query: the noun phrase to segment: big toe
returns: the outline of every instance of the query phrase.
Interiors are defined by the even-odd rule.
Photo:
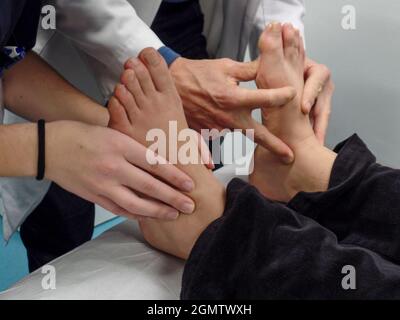
[[[259,43],[259,49],[261,55],[266,55],[273,56],[277,58],[283,58],[282,30],[282,25],[279,23],[270,23],[267,27],[263,32],[260,38]]]
[[[140,54],[139,56],[141,60],[147,67],[149,71],[152,78],[154,84],[157,90],[162,92],[173,88],[173,81],[167,65],[164,59],[160,54],[160,53],[153,48],[145,48]]]

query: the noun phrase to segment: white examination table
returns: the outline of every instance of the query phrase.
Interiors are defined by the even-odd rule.
[[[106,232],[98,238],[87,243],[50,263],[56,269],[56,290],[43,290],[42,281],[46,274],[42,274],[40,269],[31,274],[8,290],[0,294],[0,300],[7,299],[143,299],[179,299],[184,262],[180,260],[157,251],[146,244],[135,221],[127,221]],[[226,185],[236,174],[235,167],[231,165],[218,170],[216,176]]]

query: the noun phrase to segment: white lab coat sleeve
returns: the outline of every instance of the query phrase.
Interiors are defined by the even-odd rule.
[[[252,58],[256,58],[258,55],[258,40],[266,25],[272,22],[291,23],[293,24],[295,28],[299,29],[304,40],[305,39],[304,24],[304,17],[306,12],[304,0],[261,0],[254,22],[254,27],[251,34],[250,41],[250,49]]]
[[[73,42],[76,47],[99,62],[113,74],[116,70],[120,71],[128,58],[138,55],[143,48],[152,47],[158,49],[164,45],[161,41],[145,22],[140,19],[132,5],[126,0],[47,0],[46,3],[54,5],[57,13],[57,31],[61,33]]]

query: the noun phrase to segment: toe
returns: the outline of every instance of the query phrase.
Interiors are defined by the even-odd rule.
[[[133,96],[129,90],[123,85],[122,84],[118,84],[115,89],[114,94],[115,96],[124,107],[130,120],[131,120],[135,119],[138,113],[139,109]]]
[[[291,24],[285,24],[283,27],[283,44],[285,55],[286,57],[290,58],[298,56],[299,52],[299,41],[295,40],[299,37],[296,36],[296,31]]]
[[[260,38],[259,44],[259,48],[261,55],[266,54],[273,55],[279,58],[283,58],[282,34],[282,27],[280,23],[270,23],[267,27],[262,34]]]
[[[131,124],[128,118],[126,111],[119,101],[116,97],[111,97],[109,102],[108,105],[109,115],[110,113],[109,127],[115,130],[117,130],[125,134],[130,134],[130,130]]]
[[[143,108],[145,103],[146,103],[146,97],[141,86],[134,70],[130,69],[126,69],[123,73],[121,77],[121,82],[125,87],[131,94],[135,101],[138,108],[141,109]]]
[[[136,76],[138,82],[143,91],[146,96],[152,96],[155,94],[156,90],[153,82],[149,72],[147,68],[142,62],[139,58],[134,58],[130,60],[130,65]]]
[[[157,90],[161,92],[166,91],[173,89],[173,81],[167,65],[165,61],[159,53],[153,48],[146,48],[141,52],[139,56],[141,60],[147,67],[153,82]]]

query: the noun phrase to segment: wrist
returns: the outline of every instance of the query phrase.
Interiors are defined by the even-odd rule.
[[[33,123],[27,124],[20,124],[5,126],[0,126],[0,148],[1,152],[0,157],[0,176],[7,177],[35,177],[37,173],[37,125]]]
[[[71,121],[58,121],[54,122],[50,122],[46,124],[46,143],[45,147],[46,151],[46,163],[45,178],[52,181],[57,181],[57,177],[62,169],[62,163],[68,156],[70,152],[67,150],[71,150],[71,143],[77,142],[78,139],[83,137],[83,133],[76,132],[80,129],[76,124],[83,125],[85,124]]]
[[[158,51],[160,54],[164,59],[169,67],[178,59],[181,57],[180,55],[170,48],[165,46],[162,46]]]
[[[185,66],[185,63],[188,59],[182,57],[178,57],[171,65],[170,63],[169,69],[173,78],[174,78],[174,81],[180,73],[181,73]]]

